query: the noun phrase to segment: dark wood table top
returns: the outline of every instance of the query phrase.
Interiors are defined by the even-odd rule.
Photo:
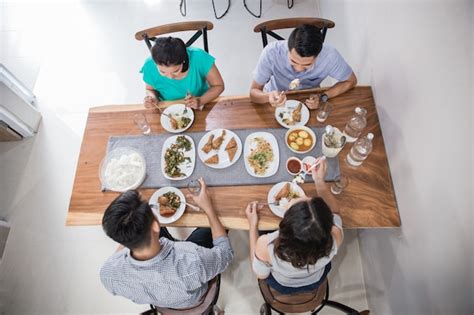
[[[344,228],[366,228],[397,227],[401,224],[379,121],[371,88],[361,86],[353,89],[342,95],[330,100],[335,108],[323,125],[330,124],[342,130],[358,105],[367,109],[367,126],[363,133],[374,133],[373,150],[362,166],[355,168],[345,164],[345,157],[353,144],[346,145],[339,155],[341,173],[350,177],[350,183],[343,193],[335,197],[339,201]],[[103,212],[112,200],[119,195],[114,192],[102,192],[99,176],[99,165],[105,154],[109,136],[141,134],[133,121],[133,115],[139,111],[145,114],[154,134],[165,132],[161,126],[159,116],[155,110],[146,109],[140,104],[135,105],[116,105],[96,107],[90,109],[84,134],[67,218],[66,225],[96,225],[101,224]],[[189,131],[200,131],[218,128],[236,129],[253,128],[274,128],[279,126],[274,117],[274,109],[267,105],[252,104],[247,96],[240,97],[221,97],[206,106],[204,110],[195,112],[195,121]],[[230,229],[249,229],[244,210],[248,202],[255,200],[265,200],[268,192],[272,185],[209,187],[213,201],[223,225]],[[208,226],[206,215],[187,208],[183,216],[170,226],[189,227]],[[281,219],[272,214],[269,208],[260,211],[260,229],[276,229]],[[288,98],[303,100],[317,89],[303,91],[289,92]],[[303,188],[308,196],[315,194],[314,184],[303,184]],[[308,126],[324,126],[316,121],[316,112],[312,111]],[[155,189],[140,189],[145,199],[150,197]]]

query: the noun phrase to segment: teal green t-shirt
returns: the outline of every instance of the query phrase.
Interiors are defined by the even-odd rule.
[[[209,87],[206,80],[207,75],[215,62],[215,58],[200,48],[188,47],[187,51],[189,59],[189,70],[186,76],[181,79],[171,79],[161,75],[155,63],[151,57],[147,58],[140,72],[143,74],[143,80],[149,85],[159,92],[162,100],[172,100],[183,99],[188,91],[194,96],[201,96],[207,91]]]

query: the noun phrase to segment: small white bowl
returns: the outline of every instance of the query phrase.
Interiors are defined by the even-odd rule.
[[[316,144],[317,139],[315,133],[309,128],[305,126],[296,126],[291,128],[286,132],[285,137],[285,142],[288,148],[292,151],[299,154],[303,154],[308,152],[312,150]],[[309,134],[313,141],[312,140],[312,145],[306,150],[302,151],[292,148],[288,142],[288,138],[290,134],[297,130],[300,130],[305,131]]]
[[[295,157],[291,157],[287,159],[286,164],[286,168],[289,174],[292,175],[297,175],[302,171],[303,167],[302,161],[299,158]],[[292,172],[289,170],[288,165],[291,160],[294,160],[298,162],[300,166],[300,170],[296,173]]]

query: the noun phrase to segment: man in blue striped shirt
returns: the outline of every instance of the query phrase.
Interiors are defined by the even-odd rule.
[[[206,188],[204,181],[200,178],[202,190],[198,196],[187,196],[205,212],[209,220],[210,228],[197,228],[186,241],[175,241],[165,227],[161,227],[147,202],[142,200],[137,191],[127,191],[114,200],[105,211],[102,223],[105,233],[114,240],[124,246],[111,256],[102,267],[100,273],[101,280],[106,289],[113,294],[122,296],[140,304],[150,304],[170,308],[188,308],[197,305],[208,289],[208,282],[227,268],[233,258],[233,253],[228,236],[214,209]]]

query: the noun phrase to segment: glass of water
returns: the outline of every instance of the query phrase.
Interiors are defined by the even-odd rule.
[[[317,115],[317,121],[322,122],[323,122],[327,119],[329,115],[332,110],[332,106],[331,103],[327,102],[323,102],[322,104],[321,102]]]
[[[141,113],[138,113],[134,115],[133,119],[135,123],[144,135],[149,135],[151,132],[151,128],[145,116]]]
[[[201,183],[198,181],[200,180],[190,180],[187,187],[189,192],[194,195],[198,196],[201,190]]]
[[[341,174],[336,177],[330,188],[331,192],[336,195],[340,194],[348,185],[349,184],[349,180],[347,176]]]

